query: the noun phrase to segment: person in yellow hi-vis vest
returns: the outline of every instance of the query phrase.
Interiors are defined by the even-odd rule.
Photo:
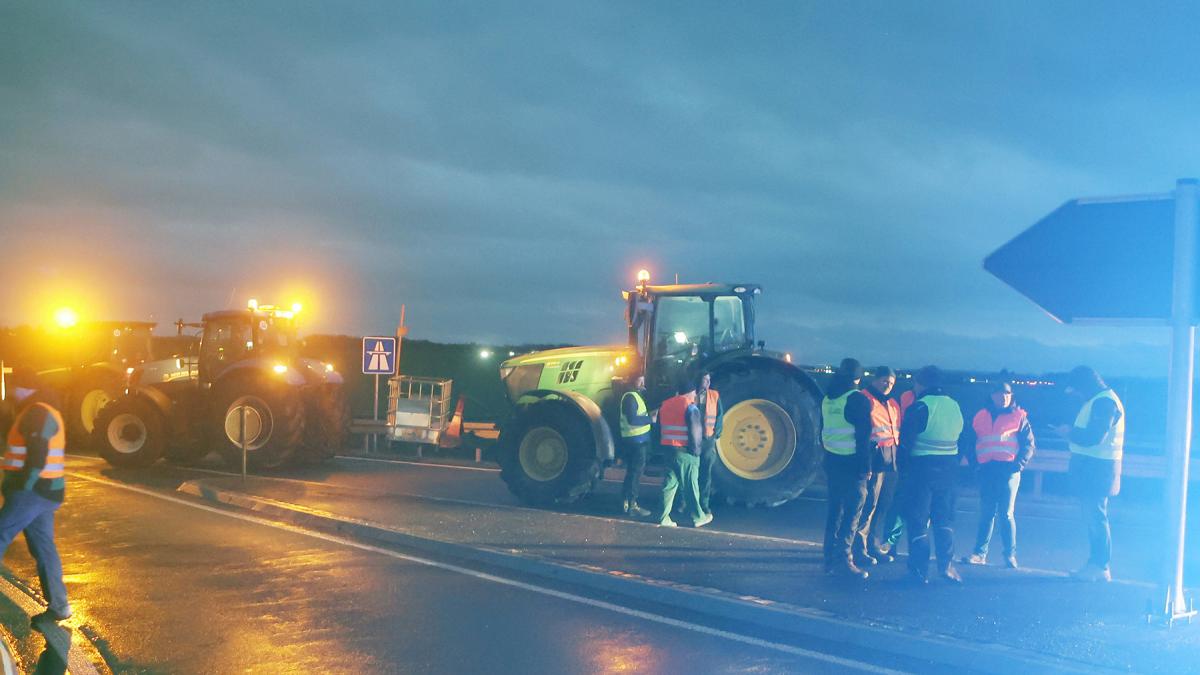
[[[49,605],[49,609],[31,618],[34,625],[44,622],[67,620],[72,614],[63,579],[62,563],[54,540],[54,515],[64,499],[65,425],[49,394],[42,391],[36,375],[28,369],[15,369],[8,392],[18,404],[14,421],[7,433],[3,464],[4,475],[0,487],[5,500],[0,512],[0,554],[7,549],[17,535],[23,532],[29,549],[36,562],[42,592]]]
[[[1107,510],[1109,498],[1119,494],[1125,430],[1125,413],[1122,401],[1093,368],[1079,365],[1067,377],[1067,393],[1080,396],[1085,400],[1072,425],[1058,425],[1054,430],[1069,441],[1070,457],[1069,474],[1081,503],[1090,546],[1089,559],[1083,567],[1072,574],[1079,580],[1107,582],[1111,580],[1110,566],[1112,542]]]
[[[866,580],[870,574],[857,565],[852,554],[852,544],[859,528],[872,471],[871,463],[872,457],[870,402],[858,389],[864,370],[856,359],[845,358],[829,383],[822,404],[822,425],[823,465],[827,480],[827,514],[824,537],[824,569],[827,574],[835,574]]]
[[[957,585],[963,581],[953,565],[953,524],[955,504],[955,478],[959,462],[958,443],[965,423],[959,404],[943,391],[941,370],[934,366],[926,366],[916,373],[914,390],[916,399],[906,412],[901,423],[899,461],[901,468],[900,489],[909,549],[908,567],[912,580],[922,584],[927,583],[930,552],[934,548],[940,577]],[[931,528],[934,544],[931,548]]]

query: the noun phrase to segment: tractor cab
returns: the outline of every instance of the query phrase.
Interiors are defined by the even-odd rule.
[[[287,362],[297,355],[300,347],[295,320],[296,309],[288,310],[266,305],[260,306],[252,302],[247,310],[228,310],[209,313],[203,316],[203,334],[200,342],[199,373],[201,381],[208,382],[214,381],[231,366],[248,358],[277,358],[282,362]]]
[[[98,321],[82,324],[79,328],[78,351],[76,361],[78,365],[108,363],[122,368],[135,366],[145,361],[151,360],[151,346],[152,330],[156,324],[152,322],[131,321],[127,322],[109,321]]]
[[[651,398],[659,400],[669,395],[694,362],[708,362],[717,357],[735,352],[749,352],[754,350],[754,297],[762,292],[760,286],[749,284],[694,284],[651,286],[639,275],[639,284],[634,290],[623,293],[627,303],[626,315],[630,346],[636,350],[642,365]]]

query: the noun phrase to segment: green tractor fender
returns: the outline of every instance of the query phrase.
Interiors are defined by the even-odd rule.
[[[534,389],[522,394],[516,402],[513,417],[519,415],[529,406],[544,400],[559,400],[568,403],[588,422],[595,447],[596,459],[603,463],[613,461],[615,457],[615,448],[612,431],[601,409],[594,401],[580,393],[567,390]]]

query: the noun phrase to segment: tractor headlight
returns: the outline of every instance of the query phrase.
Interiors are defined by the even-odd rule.
[[[326,363],[328,364],[324,364],[325,371],[328,372],[332,372],[334,371],[334,367],[332,363]]]
[[[287,372],[288,368],[285,364],[275,364],[273,367],[273,371],[278,374],[283,374]]]

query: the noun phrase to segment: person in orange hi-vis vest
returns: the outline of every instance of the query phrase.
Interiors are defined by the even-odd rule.
[[[1016,556],[1016,527],[1014,509],[1022,472],[1035,452],[1034,434],[1026,412],[1014,403],[1011,383],[1001,381],[993,385],[987,405],[976,414],[971,425],[965,429],[962,446],[969,462],[978,468],[980,487],[980,519],[974,551],[962,559],[965,564],[985,565],[995,521],[1000,519],[1000,533],[1004,548],[1004,559],[1007,567],[1014,569],[1018,567]]]
[[[54,517],[64,498],[65,425],[50,393],[43,390],[37,377],[31,370],[21,368],[14,371],[9,392],[18,405],[11,429],[7,430],[4,458],[4,476],[0,486],[4,499],[0,514],[0,552],[6,551],[17,534],[24,533],[28,547],[37,564],[42,593],[49,605],[49,609],[31,618],[35,627],[44,622],[56,622],[68,619],[72,613],[63,579],[62,563],[54,540]]]

